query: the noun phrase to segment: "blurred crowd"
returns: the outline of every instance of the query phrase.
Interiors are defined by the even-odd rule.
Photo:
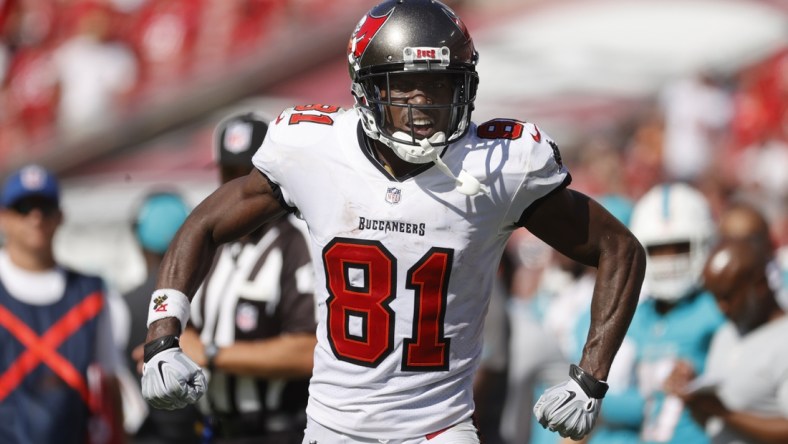
[[[562,147],[562,153],[572,167],[575,186],[594,196],[614,194],[634,202],[655,184],[666,181],[683,181],[700,188],[711,202],[714,214],[718,216],[732,198],[744,198],[759,206],[770,218],[775,242],[779,245],[788,245],[788,176],[782,173],[788,165],[788,48],[731,74],[707,72],[669,82],[637,112],[611,126],[610,130],[593,134],[576,146]]]
[[[48,141],[74,139],[96,131],[155,102],[162,103],[197,86],[200,81],[228,73],[230,69],[254,58],[249,55],[269,43],[271,38],[287,29],[292,30],[319,17],[329,17],[354,3],[344,4],[326,0],[4,0],[0,4],[0,161],[26,150],[28,158],[36,155],[28,151],[52,149]]]

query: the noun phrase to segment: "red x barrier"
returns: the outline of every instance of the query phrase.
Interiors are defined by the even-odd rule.
[[[28,349],[0,376],[0,402],[4,400],[24,379],[31,372],[42,362],[61,378],[71,387],[78,392],[87,405],[91,404],[87,384],[84,376],[65,358],[57,352],[57,348],[88,321],[94,318],[102,308],[103,302],[102,292],[94,292],[70,310],[40,337],[28,326],[4,307],[0,305],[0,325],[4,327]]]

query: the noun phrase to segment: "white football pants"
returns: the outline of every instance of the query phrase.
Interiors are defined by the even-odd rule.
[[[325,427],[308,418],[303,444],[480,444],[478,433],[476,427],[472,424],[472,419],[468,419],[449,428],[430,439],[425,436],[421,437],[404,439],[372,439],[359,437],[338,432]]]

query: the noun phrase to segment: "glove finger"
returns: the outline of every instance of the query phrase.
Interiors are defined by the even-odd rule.
[[[158,409],[171,410],[185,407],[186,403],[184,399],[186,395],[185,385],[185,381],[181,382],[179,378],[179,373],[168,365],[160,366],[161,374],[151,373],[146,379],[148,390],[148,398],[150,405]]]
[[[168,410],[168,411],[180,409],[184,407],[185,407],[186,403],[176,402],[171,401],[173,400],[168,400],[166,401],[162,401],[156,408],[163,410]]]
[[[538,407],[538,409],[534,413],[539,422],[543,427],[547,427],[550,422],[550,412],[546,409],[544,404]]]
[[[179,371],[175,367],[165,363],[161,368],[164,382],[163,387],[166,394],[180,400],[186,397],[188,390],[188,379]]]
[[[165,410],[166,408],[166,404],[162,399],[158,398],[154,399],[149,399],[149,403],[152,407],[156,409]]]
[[[162,385],[152,378],[158,378],[158,375],[150,375],[151,376],[142,382],[144,382],[143,389],[143,395],[151,406],[158,409],[165,409],[169,403],[169,401]]]
[[[198,370],[193,376],[190,382],[187,386],[185,401],[191,404],[195,403],[201,398],[205,391],[206,384],[205,377],[202,371]]]
[[[205,390],[207,386],[207,379],[202,369],[198,368],[192,377],[192,383],[191,385],[195,387],[201,391],[201,392]]]
[[[545,428],[555,431],[556,427],[560,424],[560,421],[556,419],[556,412],[555,410],[557,398],[552,396],[551,398],[543,400],[542,404],[538,406],[539,412],[538,410],[537,417],[541,425]]]
[[[579,440],[589,432],[590,428],[588,425],[588,416],[581,411],[577,411],[565,419],[564,426],[566,435],[563,437],[569,437],[575,440]]]
[[[566,437],[567,430],[569,430],[573,424],[570,420],[570,416],[567,411],[563,410],[559,412],[555,412],[549,417],[548,424],[548,429],[558,432],[561,436]]]
[[[534,408],[535,413],[538,409],[540,415],[547,416],[548,412],[552,411],[556,403],[557,397],[546,393],[540,397]]]
[[[167,407],[169,403],[164,399],[160,397],[155,397],[157,398],[152,398],[148,400],[148,402],[153,408],[160,409],[167,409]]]
[[[539,400],[534,406],[532,410],[534,415],[541,420],[543,417],[543,404],[541,400]]]
[[[544,405],[545,405],[543,397],[536,402],[536,403],[533,408],[533,412],[536,417],[540,419],[540,422],[544,417]]]
[[[151,377],[155,377],[158,375],[143,375],[142,382],[142,392],[143,396],[147,401],[151,402],[159,397],[158,391],[155,382],[151,380]]]
[[[575,427],[572,431],[571,429],[568,434],[570,438],[576,441],[582,439],[590,430],[584,422]]]

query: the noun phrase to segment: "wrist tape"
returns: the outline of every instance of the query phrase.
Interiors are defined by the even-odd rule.
[[[185,328],[189,318],[190,312],[190,301],[184,293],[174,289],[158,289],[153,292],[149,306],[147,322],[148,328],[154,322],[164,318],[173,317],[177,318],[180,322],[181,334]]]
[[[569,374],[571,378],[577,382],[586,394],[592,398],[603,399],[608,389],[608,384],[604,381],[600,381],[584,371],[584,370],[575,364],[571,364]]]
[[[163,336],[149,342],[144,345],[144,362],[148,363],[153,356],[165,350],[179,347],[179,337],[174,335]]]

